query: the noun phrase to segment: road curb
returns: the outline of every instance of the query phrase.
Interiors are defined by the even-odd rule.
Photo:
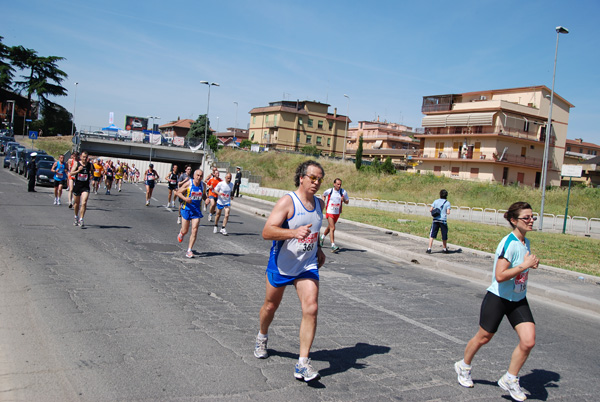
[[[373,252],[387,256],[421,268],[458,276],[471,282],[487,286],[492,282],[492,271],[486,267],[480,269],[438,258],[422,253],[404,249],[400,250],[391,248],[388,244],[375,241],[365,238],[358,239],[355,235],[336,231],[336,238],[354,247],[361,247]],[[600,301],[533,282],[528,284],[528,293],[535,297],[539,297],[553,303],[561,303],[569,307],[573,307],[600,315]],[[541,264],[539,269],[548,271],[558,275],[564,276],[570,280],[600,285],[600,278],[590,275],[579,273]],[[268,217],[275,203],[245,195],[245,199],[251,199],[255,206],[245,205],[238,202],[235,207],[263,217]],[[428,240],[417,236],[369,225],[340,218],[339,222],[377,231],[392,236],[397,236],[424,244],[425,249]],[[457,245],[451,245],[461,249],[465,252],[487,257],[493,262],[494,254],[468,248]]]

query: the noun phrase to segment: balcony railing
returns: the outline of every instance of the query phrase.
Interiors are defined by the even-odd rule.
[[[539,142],[544,142],[545,138],[543,135],[538,138],[537,133],[527,132],[512,128],[501,128],[495,129],[491,127],[483,127],[482,132],[455,132],[455,127],[445,127],[441,128],[424,128],[424,134],[429,135],[442,135],[449,136],[447,135],[460,136],[468,136],[489,135],[493,134],[501,136],[505,136]],[[550,140],[550,145],[554,146],[555,142],[554,135]]]
[[[416,158],[435,159],[450,159],[458,161],[466,161],[470,160],[479,161],[485,160],[487,161],[507,163],[536,168],[542,168],[542,159],[528,156],[524,156],[513,154],[505,154],[502,156],[501,154],[480,152],[473,152],[472,158],[471,156],[464,153],[460,154],[457,152],[437,152],[437,155],[431,155],[420,151]],[[552,169],[552,160],[549,160],[548,167]]]

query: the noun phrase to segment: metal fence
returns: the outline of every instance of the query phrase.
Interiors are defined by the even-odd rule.
[[[429,204],[406,201],[385,200],[354,197],[350,197],[350,206],[367,208],[413,215],[431,217]],[[508,223],[504,218],[505,209],[500,209],[460,206],[452,206],[447,219],[509,227]],[[567,223],[565,232],[572,234],[595,235],[600,235],[600,218],[591,218],[576,216],[567,216]],[[241,188],[245,193],[279,198],[290,191],[261,187],[257,185],[249,185]],[[544,214],[543,230],[562,231],[564,220],[564,215]],[[535,216],[539,217],[539,213],[534,212]],[[540,225],[538,219],[535,224]]]

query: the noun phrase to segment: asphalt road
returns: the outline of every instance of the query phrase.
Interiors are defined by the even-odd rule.
[[[452,364],[461,357],[466,343],[477,329],[479,307],[486,288],[464,279],[422,269],[356,248],[346,248],[337,254],[328,253],[321,275],[319,325],[311,356],[323,379],[308,385],[292,378],[298,351],[299,304],[293,288],[288,289],[270,331],[269,359],[257,360],[252,353],[264,291],[264,274],[270,243],[259,237],[265,219],[233,209],[227,237],[212,233],[212,226],[203,218],[194,260],[184,258],[185,246],[177,243],[176,213],[165,208],[166,188],[159,185],[154,196],[160,200],[145,208],[143,185],[124,185],[122,193],[91,196],[83,230],[72,226],[72,211],[65,205],[53,207],[50,187],[27,194],[24,179],[6,170],[0,172],[0,400],[43,401],[201,400],[328,401],[398,400],[415,401],[510,400],[495,383],[505,370],[517,337],[506,321],[495,337],[475,358],[473,376],[476,388],[466,389],[458,386]],[[538,329],[537,344],[522,371],[521,384],[533,401],[591,401],[598,400],[600,371],[599,319],[573,310],[530,301]]]

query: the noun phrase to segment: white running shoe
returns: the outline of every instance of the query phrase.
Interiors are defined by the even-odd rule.
[[[179,215],[177,219],[177,224],[181,224],[181,218]]]
[[[209,213],[208,217],[208,221],[211,222],[212,220],[212,214]]]
[[[57,205],[61,205],[61,200],[59,199],[57,199]]]
[[[267,346],[268,338],[259,339],[257,336],[255,344],[254,353],[255,357],[260,359],[264,359],[268,357]]]
[[[84,221],[85,220],[81,219],[79,221],[79,225],[82,229],[84,226]]]
[[[218,229],[217,226],[214,226],[213,231],[214,234],[218,233]]]
[[[320,378],[319,372],[312,367],[310,359],[309,358],[307,362],[303,365],[296,363],[294,375],[296,379],[301,380],[308,382]]]
[[[474,386],[471,376],[471,370],[467,369],[462,366],[460,361],[454,364],[454,367],[456,372],[458,376],[458,381],[460,385],[464,387],[471,388]]]
[[[516,377],[514,381],[510,381],[505,373],[498,381],[498,385],[504,390],[509,392],[511,397],[515,400],[519,401],[523,401],[527,399],[527,397],[522,390],[519,383],[519,377]]]
[[[57,200],[55,197],[53,205],[57,205]]]
[[[228,235],[228,234],[225,228],[222,228],[220,231],[220,233],[226,236]]]

